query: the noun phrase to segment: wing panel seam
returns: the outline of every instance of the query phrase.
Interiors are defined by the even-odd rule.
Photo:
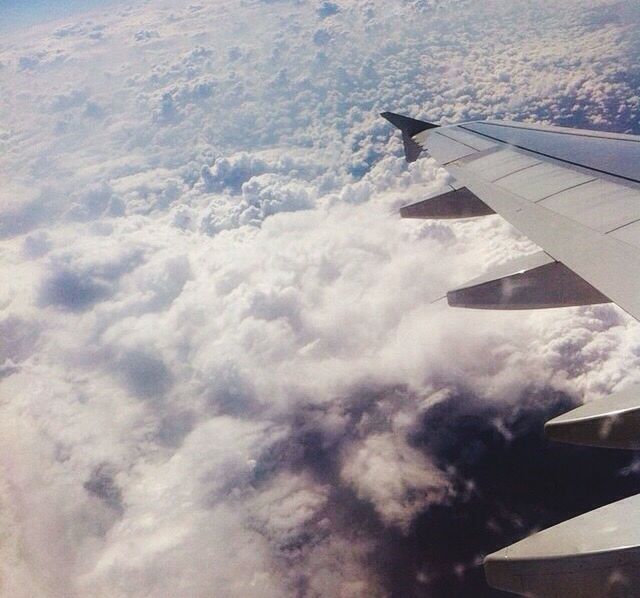
[[[463,145],[467,147],[476,151],[480,151],[479,149],[472,146],[467,143],[464,142],[447,135],[440,131],[436,132],[434,132],[435,134],[440,135],[450,140]]]
[[[469,129],[466,128],[460,124],[460,128],[473,133],[486,137],[491,140],[499,142],[505,145],[526,151],[538,155],[564,163],[569,164],[595,172],[598,172],[605,175],[635,183],[640,183],[640,180],[618,174],[611,173],[611,172],[582,164],[561,158],[525,147],[517,144],[512,144],[496,138],[490,135]]]
[[[489,179],[491,183],[492,182],[495,183],[502,180],[503,179],[512,175],[523,171],[538,165],[542,164],[542,162],[541,161],[537,161],[532,164],[527,165],[517,169],[513,171],[503,175],[495,179]]]
[[[606,235],[626,227],[639,221],[640,221],[640,218],[637,218],[618,226],[604,233]]]
[[[633,139],[629,139],[615,136],[611,137],[603,137],[599,135],[596,135],[579,132],[574,132],[542,129],[524,126],[511,125],[500,123],[496,123],[485,121],[475,121],[474,124],[480,124],[506,128],[517,129],[546,133],[550,133],[562,135],[586,137],[589,138],[605,140],[613,140],[634,143],[640,143],[640,141]],[[476,133],[483,134],[469,129],[465,129]],[[616,135],[615,133],[603,132],[612,135]]]
[[[550,194],[544,197],[534,201],[534,203],[539,203],[545,200],[560,194],[566,191],[568,191],[587,184],[600,180],[596,177],[581,182],[560,190]]]

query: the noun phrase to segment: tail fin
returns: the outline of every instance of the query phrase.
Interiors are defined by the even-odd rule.
[[[422,147],[411,138],[424,130],[439,127],[437,125],[390,112],[384,112],[380,115],[401,130],[404,146],[406,162],[414,162],[422,151]]]

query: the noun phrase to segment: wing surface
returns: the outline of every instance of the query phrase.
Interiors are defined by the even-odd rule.
[[[611,300],[640,321],[640,137],[509,122],[483,121],[419,129],[413,121],[407,124],[388,112],[386,118],[402,129],[407,160],[412,162],[425,150],[457,180],[450,191],[401,209],[402,216],[416,218],[459,218],[498,213],[543,249],[539,252],[497,268],[447,294],[449,305],[487,309],[531,309],[600,303]],[[640,583],[640,525],[636,525],[640,494],[566,521],[484,558],[487,581],[496,588],[542,598],[637,596]],[[603,448],[640,448],[640,387],[631,386],[598,401],[588,403],[548,422],[545,429],[551,439]]]
[[[640,320],[640,138],[589,131],[502,122],[481,121],[428,129],[416,134],[412,139],[425,150],[459,182],[543,249],[634,317]]]

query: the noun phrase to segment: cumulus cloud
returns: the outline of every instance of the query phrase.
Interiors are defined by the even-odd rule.
[[[640,356],[639,328],[613,305],[523,314],[454,311],[435,300],[466,278],[535,248],[497,217],[456,223],[399,221],[397,208],[446,189],[451,179],[428,158],[406,165],[399,137],[376,113],[389,108],[439,122],[489,116],[637,131],[637,40],[628,32],[629,10],[603,2],[535,2],[404,2],[390,13],[385,3],[370,0],[336,3],[134,4],[20,32],[0,44],[0,83],[13,92],[0,98],[0,168],[7,183],[0,190],[0,336],[1,574],[4,591],[13,596],[421,596],[484,595],[481,556],[536,529],[639,489],[638,472],[627,455],[547,446],[541,423],[582,400],[603,396],[636,380]]]
[[[423,454],[407,445],[390,433],[368,435],[362,443],[351,448],[345,458],[345,465],[342,472],[344,478],[354,484],[359,497],[372,503],[385,523],[394,524],[407,529],[415,515],[427,509],[430,504],[443,502],[447,492],[447,482],[445,474],[425,458]]]

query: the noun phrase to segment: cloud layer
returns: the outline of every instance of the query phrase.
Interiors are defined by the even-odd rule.
[[[516,2],[416,1],[391,4],[370,0],[350,2],[139,3],[32,29],[0,41],[0,117],[0,256],[0,317],[1,593],[13,596],[217,596],[490,596],[478,567],[484,554],[542,527],[639,489],[637,468],[629,455],[547,446],[541,434],[543,421],[584,399],[597,398],[636,380],[640,356],[640,329],[613,306],[518,314],[455,311],[433,299],[482,269],[535,249],[498,217],[455,223],[398,221],[397,207],[444,190],[448,176],[427,158],[406,166],[398,137],[376,113],[387,108],[442,122],[484,117],[524,119],[638,132],[638,11],[608,2]]]

